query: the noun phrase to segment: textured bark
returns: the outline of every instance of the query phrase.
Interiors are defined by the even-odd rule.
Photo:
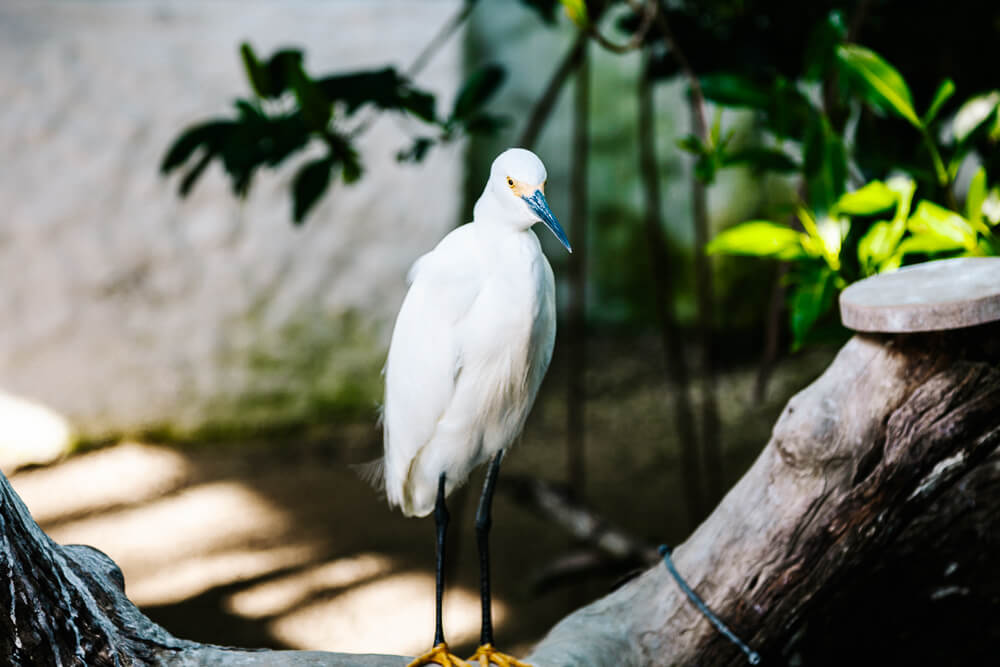
[[[732,628],[764,655],[765,664],[844,664],[858,661],[890,664],[988,664],[999,636],[1000,580],[995,574],[1000,545],[996,519],[1000,503],[1000,326],[992,325],[956,332],[902,336],[857,336],[846,345],[825,374],[789,402],[761,456],[703,524],[673,554],[679,571]],[[41,532],[5,479],[0,475],[0,571],[7,577],[0,589],[0,661],[13,665],[354,665],[403,667],[405,657],[232,650],[179,640],[145,618],[125,597],[121,572],[107,557],[88,547],[57,545]],[[741,665],[743,655],[719,636],[684,597],[661,564],[611,594],[561,620],[527,660],[538,667],[597,665]]]
[[[1000,588],[994,565],[1000,550],[995,518],[1000,507],[1000,373],[997,368],[999,329],[994,325],[954,333],[889,337],[857,336],[849,342],[825,374],[788,403],[760,457],[711,515],[673,555],[679,570],[729,625],[764,656],[764,664],[842,664],[879,657],[892,664],[980,664],[1000,632],[996,622]],[[562,620],[541,643],[533,657],[538,665],[698,665],[741,664],[744,657],[695,612],[663,567],[655,567],[621,589]]]

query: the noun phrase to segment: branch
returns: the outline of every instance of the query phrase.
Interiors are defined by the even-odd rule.
[[[566,397],[567,403],[566,439],[567,451],[567,478],[572,493],[580,498],[584,497],[586,477],[585,416],[587,349],[586,293],[588,205],[588,165],[590,118],[590,70],[588,52],[584,46],[575,76],[573,111],[570,186],[570,238],[574,252],[568,256],[567,275],[570,290],[566,314],[568,358]]]
[[[595,21],[587,25],[587,32],[600,45],[607,50],[619,54],[624,54],[632,51],[642,46],[655,17],[658,13],[659,0],[648,0],[642,5],[635,0],[629,0],[629,4],[633,11],[642,16],[639,28],[625,44],[617,44],[611,41],[598,31]]]
[[[533,148],[540,132],[550,115],[558,96],[569,77],[580,65],[587,41],[586,33],[581,31],[553,74],[543,93],[535,103],[528,120],[517,143],[518,146],[529,149]]]
[[[789,402],[760,458],[705,522],[673,554],[678,571],[730,627],[764,655],[765,664],[843,664],[843,658],[862,653],[878,664],[988,664],[998,632],[994,604],[1000,593],[994,565],[1000,554],[1000,534],[993,530],[1000,504],[1000,326],[993,323],[955,332],[889,336],[858,335],[845,346],[825,374]],[[121,572],[108,557],[89,547],[56,545],[39,528],[0,473],[0,569],[7,577],[0,589],[0,660],[15,667],[53,664],[281,667],[329,666],[404,667],[406,657],[313,652],[235,650],[177,639],[142,615],[126,597]],[[551,630],[527,660],[536,667],[735,664],[742,656],[695,611],[663,566],[659,564],[606,597],[568,616]]]
[[[993,324],[963,333],[902,336],[855,336],[823,375],[789,402],[759,459],[705,522],[673,555],[679,571],[728,625],[764,655],[764,664],[843,664],[844,659],[862,653],[874,663],[917,664],[978,664],[993,651],[995,609],[1000,583],[993,575],[1000,539],[993,529],[1000,506],[1000,351],[994,343],[1000,328]],[[740,651],[723,638],[691,606],[663,566],[657,566],[605,598],[579,610],[559,623],[527,659],[537,665],[741,665]]]
[[[691,180],[692,218],[694,233],[694,263],[698,337],[701,343],[701,381],[702,387],[701,420],[702,449],[707,497],[713,502],[724,493],[723,468],[717,400],[713,335],[714,292],[711,262],[705,248],[708,242],[709,227],[706,185],[692,172]],[[681,71],[688,82],[691,92],[690,114],[693,130],[703,144],[707,143],[708,135],[704,95],[697,77],[689,61],[675,38],[665,14],[659,11],[656,16],[658,26]]]
[[[407,78],[413,79],[420,73],[438,51],[455,33],[467,19],[477,4],[475,1],[466,1],[461,8],[441,29],[430,41],[418,55],[406,71]]]
[[[572,498],[569,493],[543,480],[524,476],[507,476],[500,488],[521,506],[545,517],[567,532],[578,541],[586,543],[618,560],[639,560],[650,564],[658,561],[659,557],[654,546],[637,539],[623,530],[610,524],[607,520]]]

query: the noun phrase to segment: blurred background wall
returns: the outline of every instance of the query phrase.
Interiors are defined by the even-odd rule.
[[[6,0],[0,7],[0,175],[0,445],[34,451],[67,439],[70,429],[88,440],[137,431],[183,436],[203,431],[303,421],[324,410],[373,410],[380,388],[379,372],[409,265],[461,219],[464,150],[458,144],[436,149],[420,166],[397,164],[394,153],[408,143],[408,126],[400,118],[378,117],[359,143],[368,173],[354,186],[335,185],[302,228],[291,225],[289,183],[297,163],[259,175],[245,202],[234,198],[216,163],[185,200],[156,169],[167,147],[185,125],[221,113],[235,96],[247,93],[237,47],[245,39],[264,55],[281,46],[303,47],[311,71],[339,71],[392,64],[404,69],[459,5],[459,1],[217,2],[138,0],[132,2]],[[421,73],[417,82],[448,105],[462,78],[463,42],[453,38]]]

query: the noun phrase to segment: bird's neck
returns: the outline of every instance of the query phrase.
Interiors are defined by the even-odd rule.
[[[536,222],[526,217],[524,220],[518,220],[515,214],[508,208],[503,206],[487,188],[476,203],[473,212],[473,222],[480,224],[485,227],[492,227],[500,230],[504,229],[514,232],[522,232],[528,230]]]

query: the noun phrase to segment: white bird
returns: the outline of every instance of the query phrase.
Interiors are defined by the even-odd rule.
[[[484,192],[475,205],[473,221],[452,231],[430,252],[418,259],[409,273],[410,286],[396,320],[385,369],[384,424],[384,483],[388,501],[408,516],[425,516],[435,511],[437,531],[436,631],[433,649],[410,664],[466,665],[447,650],[442,628],[444,538],[449,518],[444,498],[480,464],[491,460],[476,520],[480,556],[483,612],[481,646],[470,660],[481,664],[516,665],[524,664],[493,649],[489,586],[488,537],[492,496],[502,456],[521,431],[551,359],[556,326],[553,272],[531,227],[542,221],[570,252],[569,240],[545,200],[546,169],[538,157],[528,150],[513,148],[501,153],[493,163]]]

